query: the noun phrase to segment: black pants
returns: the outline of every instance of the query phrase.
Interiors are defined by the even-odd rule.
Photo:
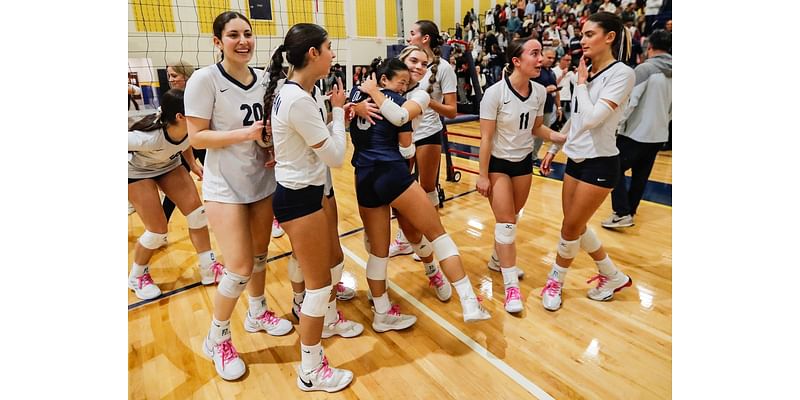
[[[618,135],[616,145],[620,152],[620,172],[619,181],[611,192],[613,210],[619,216],[632,215],[636,213],[657,155],[664,143],[646,143],[638,142],[625,136]],[[626,188],[626,184],[624,174],[629,168],[632,172],[630,188]]]
[[[163,203],[163,210],[165,214],[167,221],[169,221],[171,216],[174,211],[176,207],[175,203],[169,199],[169,197],[165,195]],[[204,161],[206,153],[206,149],[196,149],[192,148],[193,153],[196,159],[200,160],[201,164],[204,164]],[[191,173],[191,170],[187,161],[186,161],[181,154],[181,160],[183,167],[187,169],[187,171]]]

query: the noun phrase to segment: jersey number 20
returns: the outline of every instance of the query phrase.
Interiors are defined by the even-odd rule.
[[[240,107],[240,110],[246,110],[246,114],[242,122],[243,126],[251,126],[257,121],[261,120],[263,116],[263,107],[261,103],[256,103],[251,106],[243,103]]]

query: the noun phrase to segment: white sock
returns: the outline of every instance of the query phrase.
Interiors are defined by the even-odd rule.
[[[435,262],[431,261],[430,263],[424,262],[425,272],[428,277],[435,275],[438,271],[439,270]]]
[[[608,255],[604,259],[599,261],[594,261],[597,265],[599,270],[603,275],[610,276],[615,276],[618,270]]]
[[[229,339],[231,335],[230,328],[230,320],[219,321],[212,317],[212,322],[209,334],[209,337],[213,343],[218,344],[222,341],[221,339],[227,338]]]
[[[451,283],[456,289],[459,296],[462,300],[473,297],[477,297],[475,295],[468,276],[464,275],[466,276],[459,281]]]
[[[294,293],[293,291],[293,300],[295,304],[300,305],[302,304],[305,296],[305,290],[299,293]]]
[[[501,267],[501,271],[505,288],[513,286],[515,287],[519,287],[518,271],[516,265],[511,267]]]
[[[337,303],[335,296],[333,301],[329,302],[328,307],[324,316],[324,324],[326,325],[334,323],[338,320]]]
[[[265,296],[262,296],[255,297],[249,297],[249,308],[250,316],[254,318],[261,316],[267,308]]]
[[[408,243],[408,241],[405,236],[402,230],[398,226],[398,231],[396,239],[399,242],[404,243]]]
[[[492,258],[498,265],[499,267],[499,257],[498,257],[496,249],[493,249]]]
[[[143,265],[140,265],[134,262],[132,265],[132,268],[129,276],[129,280],[132,280],[143,275],[149,271],[148,266],[147,264]]]
[[[209,250],[198,254],[199,264],[202,269],[209,269],[215,260],[214,254],[212,250]]]
[[[563,283],[565,279],[566,275],[568,271],[568,268],[564,268],[560,266],[556,263],[555,262],[552,264],[552,268],[549,277],[551,277],[561,283]]]
[[[391,307],[391,304],[388,295],[388,290],[384,294],[378,297],[373,297],[373,300],[375,309],[378,314],[384,314],[388,312]]]
[[[323,349],[321,345],[321,342],[315,345],[308,346],[301,343],[301,367],[304,372],[309,372],[315,369],[322,363],[323,355]]]

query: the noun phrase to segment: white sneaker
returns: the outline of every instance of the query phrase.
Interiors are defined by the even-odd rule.
[[[238,353],[232,343],[230,336],[218,344],[211,343],[208,337],[204,341],[203,350],[204,354],[213,360],[216,371],[222,379],[230,381],[240,378],[246,372],[246,366],[244,362],[238,355]]]
[[[130,201],[128,203],[128,215],[130,215],[134,212],[136,211],[134,207]]]
[[[541,293],[543,301],[544,308],[550,311],[555,311],[561,308],[562,302],[562,283],[555,279],[548,277],[546,284]]]
[[[415,261],[420,262],[421,262],[421,257],[414,252],[413,254],[412,252],[412,257]],[[413,251],[413,248],[412,249]]]
[[[223,265],[216,261],[214,261],[208,269],[199,268],[201,277],[201,283],[204,285],[210,285],[218,283],[220,278],[223,274],[224,269],[224,265]]]
[[[487,310],[484,309],[481,303],[482,299],[479,297],[473,297],[462,301],[462,308],[463,318],[465,322],[473,322],[477,321],[490,319],[491,317]]]
[[[159,287],[155,285],[147,269],[145,269],[145,273],[138,277],[131,279],[129,277],[128,285],[130,289],[134,291],[137,298],[144,300],[148,300],[156,298],[161,295],[161,291]]]
[[[439,269],[436,274],[428,277],[429,281],[429,287],[433,287],[436,293],[437,298],[442,302],[446,301],[450,299],[452,294],[452,288],[449,282],[440,269]]]
[[[281,227],[277,220],[274,217],[273,221],[271,235],[274,238],[278,238],[284,235],[284,231]]]
[[[495,258],[493,254],[487,264],[488,268],[493,271],[497,272],[501,272],[501,268],[499,263],[499,259]],[[518,277],[520,279],[524,277],[524,272],[521,268],[517,267]]]
[[[377,332],[385,332],[391,330],[403,330],[413,325],[417,321],[417,317],[412,315],[402,314],[401,315],[399,305],[395,304],[390,308],[386,314],[380,314],[375,311],[374,306],[373,309],[374,319],[372,325],[373,329]]]
[[[590,283],[595,280],[599,280],[597,286],[588,291],[588,297],[593,300],[600,301],[607,301],[612,299],[614,294],[624,288],[632,285],[632,279],[628,276],[619,271],[612,277],[602,274],[598,274],[586,282]]]
[[[300,390],[305,391],[317,391],[336,392],[348,386],[353,378],[353,373],[348,370],[336,368],[331,368],[328,363],[327,357],[323,357],[320,367],[307,373],[303,372],[301,366],[298,366],[298,370],[297,385]]]
[[[622,228],[629,227],[634,225],[633,217],[631,215],[619,216],[614,213],[600,224],[605,228]]]
[[[281,336],[289,333],[292,329],[292,324],[290,321],[276,317],[274,312],[267,309],[263,314],[257,317],[253,318],[248,310],[244,324],[244,327],[246,331],[253,333],[263,330],[273,336]]]
[[[355,290],[346,286],[340,281],[334,285],[336,291],[335,295],[337,300],[341,300],[344,301],[349,300],[355,297]]]
[[[523,311],[523,304],[520,292],[520,288],[516,286],[510,286],[505,289],[506,296],[504,305],[507,312],[512,313],[517,313]]]
[[[397,239],[394,239],[390,245],[388,257],[393,257],[399,255],[406,255],[414,253],[413,249],[408,242],[404,242]]]
[[[363,325],[359,323],[345,319],[342,312],[337,310],[338,317],[336,321],[330,324],[323,325],[322,338],[329,338],[335,335],[341,336],[345,338],[351,338],[360,335],[364,329]]]
[[[292,312],[293,316],[297,319],[298,323],[299,323],[300,318],[299,317],[301,312],[302,302],[298,304],[293,299],[292,302]]]

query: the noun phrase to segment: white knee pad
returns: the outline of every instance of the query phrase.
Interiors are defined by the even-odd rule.
[[[294,256],[290,256],[288,264],[288,275],[291,282],[296,283],[304,283],[304,277],[298,261]]]
[[[602,245],[592,228],[587,226],[586,232],[581,236],[580,241],[581,248],[588,253],[592,253],[598,250]]]
[[[449,234],[446,233],[435,239],[432,243],[433,250],[436,257],[440,262],[450,257],[459,255],[458,249],[454,241],[450,238]]]
[[[140,236],[138,240],[141,245],[146,248],[151,250],[155,250],[162,246],[166,244],[167,240],[167,233],[160,234],[151,232],[146,230],[141,236]]]
[[[386,280],[387,275],[388,261],[388,257],[383,258],[370,254],[368,260],[366,268],[366,275],[368,279],[373,280]]]
[[[265,271],[267,263],[267,253],[266,253],[254,256],[254,262],[253,273],[259,273]]]
[[[250,278],[249,276],[242,276],[231,272],[225,269],[223,273],[223,276],[220,280],[217,289],[218,292],[225,297],[233,299],[238,299],[241,294],[245,289]]]
[[[332,268],[331,269],[331,281],[333,285],[334,285],[341,281],[344,265],[344,261],[343,261]]]
[[[495,226],[495,241],[498,243],[507,245],[515,243],[516,231],[516,224],[508,223],[497,223]]]
[[[302,314],[311,317],[323,317],[328,309],[329,299],[332,289],[332,285],[330,285],[317,289],[306,289],[305,296],[301,309]]]
[[[205,207],[201,206],[196,209],[186,216],[187,224],[189,229],[200,229],[206,227],[208,223],[204,208]]]
[[[567,259],[571,259],[575,258],[578,253],[580,249],[580,238],[572,241],[568,241],[561,237],[558,246],[558,254],[563,258]]]
[[[434,191],[425,193],[427,194],[428,199],[435,208],[439,205],[439,198],[438,193],[435,189]]]
[[[422,240],[418,243],[409,243],[415,252],[419,257],[424,258],[430,256],[433,252],[433,247],[429,241],[422,235]]]

